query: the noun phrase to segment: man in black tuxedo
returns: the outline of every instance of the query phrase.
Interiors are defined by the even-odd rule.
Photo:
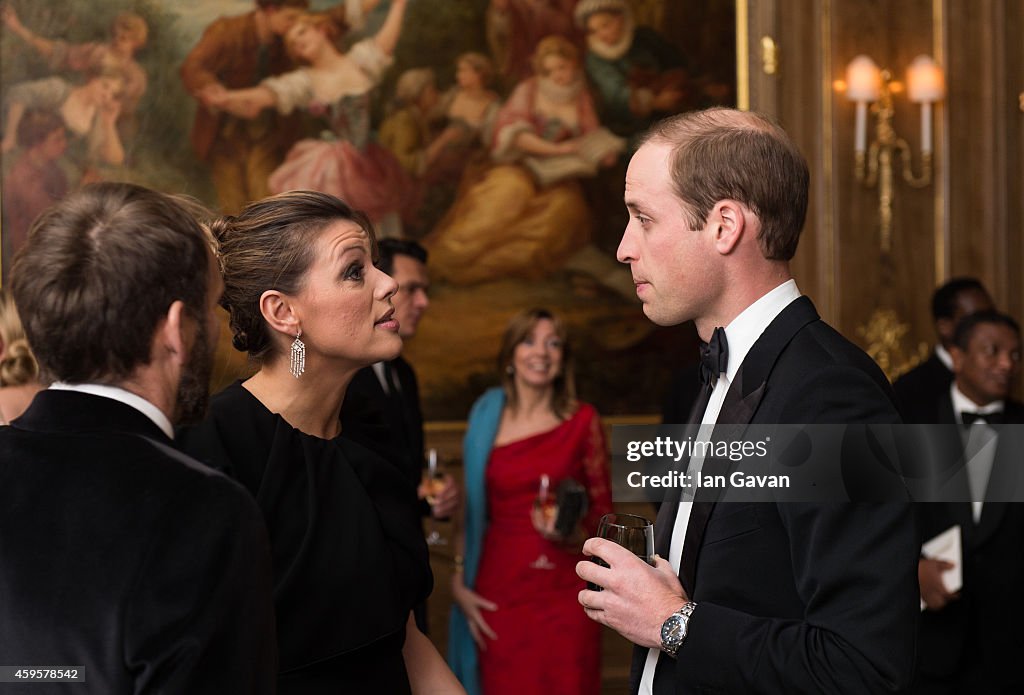
[[[980,281],[971,277],[959,277],[947,281],[934,292],[932,299],[932,315],[938,341],[928,359],[896,379],[893,386],[900,412],[906,417],[909,413],[932,409],[945,398],[953,381],[953,364],[950,352],[956,327],[963,318],[978,311],[988,311],[994,309],[992,299]]]
[[[89,187],[54,206],[39,218],[12,271],[12,290],[30,342],[46,378],[54,381],[11,426],[0,429],[0,665],[74,667],[90,692],[117,695],[136,693],[273,693],[277,667],[269,542],[259,509],[243,488],[174,449],[172,423],[202,417],[218,324],[215,310],[223,287],[207,233],[181,205],[168,196],[133,185],[108,183]],[[41,692],[37,684],[7,685],[3,692]]]
[[[657,566],[651,567],[620,546],[598,537],[587,540],[583,551],[602,558],[610,568],[579,562],[578,575],[605,588],[602,592],[582,590],[580,600],[590,618],[611,627],[635,643],[633,693],[875,693],[899,691],[911,679],[918,594],[916,578],[917,543],[909,501],[882,504],[738,502],[716,504],[716,490],[701,489],[692,502],[681,499],[678,489],[663,502],[656,524]],[[695,410],[699,440],[716,439],[719,431],[749,424],[898,423],[887,380],[870,358],[821,321],[810,300],[800,295],[787,267],[796,249],[807,206],[809,175],[803,156],[780,127],[760,115],[724,108],[675,116],[654,127],[632,159],[626,175],[625,201],[631,217],[618,250],[618,260],[629,264],[646,316],[661,326],[693,319],[705,345],[702,361],[707,387]],[[703,466],[729,464],[710,458]]]
[[[919,562],[920,593],[926,606],[919,625],[917,676],[913,692],[922,695],[981,695],[1024,692],[1024,642],[1019,637],[1024,611],[1018,592],[1024,584],[1024,553],[1020,552],[1024,529],[1024,505],[1007,501],[1009,492],[1018,489],[1022,446],[1021,428],[1002,426],[1024,423],[1024,405],[1009,399],[1011,385],[1021,363],[1021,342],[1018,324],[1006,315],[990,311],[971,314],[959,323],[951,350],[955,380],[943,397],[927,408],[909,414],[908,421],[963,426],[935,429],[934,457],[957,457],[940,501],[916,505],[922,537],[925,541],[959,525],[962,542],[962,590],[949,591],[942,575],[955,567],[951,562],[924,557]],[[993,436],[988,448],[977,446]]]
[[[341,411],[342,430],[345,434],[384,454],[389,460],[397,462],[412,484],[418,488],[422,515],[442,519],[450,517],[458,507],[459,489],[450,475],[444,475],[442,483],[435,492],[420,484],[424,461],[424,431],[417,378],[411,365],[400,355],[393,360],[377,363],[359,370],[350,382]],[[383,239],[378,242],[378,267],[395,279],[400,287],[392,299],[402,341],[414,338],[420,321],[429,305],[429,278],[427,270],[427,251],[414,240]],[[421,604],[414,611],[417,623],[423,633],[427,633],[426,608]],[[425,499],[432,491],[433,505]]]

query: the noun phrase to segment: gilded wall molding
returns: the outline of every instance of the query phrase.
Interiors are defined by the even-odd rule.
[[[894,309],[879,307],[872,313],[867,322],[857,328],[858,335],[862,337],[866,352],[879,366],[891,381],[912,368],[926,358],[929,352],[929,344],[921,341],[915,348],[904,348],[905,339],[910,329],[909,323],[903,320]]]

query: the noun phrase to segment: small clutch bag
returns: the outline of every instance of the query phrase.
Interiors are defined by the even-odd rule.
[[[586,488],[572,477],[562,480],[557,489],[556,494],[558,513],[555,523],[555,531],[563,537],[569,537],[587,511],[589,503]]]

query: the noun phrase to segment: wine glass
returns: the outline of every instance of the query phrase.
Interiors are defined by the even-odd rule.
[[[540,479],[540,484],[537,498],[534,503],[535,507],[541,510],[543,518],[545,523],[553,522],[557,517],[558,511],[557,499],[550,489],[550,479],[547,474],[543,474]]]
[[[597,532],[597,536],[611,541],[629,550],[650,565],[655,566],[654,553],[654,524],[648,519],[639,515],[610,513],[603,516],[600,520]],[[604,567],[610,567],[605,561],[596,556],[592,556],[591,561]],[[596,591],[604,590],[601,586],[588,582],[588,589]]]
[[[422,487],[426,492],[425,499],[432,507],[437,501],[437,495],[445,488],[445,474],[438,462],[437,450],[433,448],[428,450],[427,463],[427,468],[423,470]],[[448,541],[442,536],[436,528],[433,516],[431,516],[429,523],[430,530],[426,538],[427,544],[432,546],[437,545],[447,545]]]
[[[533,504],[534,510],[540,510],[543,522],[546,526],[551,524],[557,519],[558,509],[557,500],[550,487],[550,477],[546,474],[541,474],[538,494]],[[542,553],[530,564],[530,568],[549,570],[555,567],[546,554]]]

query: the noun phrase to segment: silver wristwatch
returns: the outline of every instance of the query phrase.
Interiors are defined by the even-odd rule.
[[[689,621],[697,605],[694,601],[688,601],[681,608],[666,619],[661,628],[661,650],[670,656],[675,657],[688,633]]]

